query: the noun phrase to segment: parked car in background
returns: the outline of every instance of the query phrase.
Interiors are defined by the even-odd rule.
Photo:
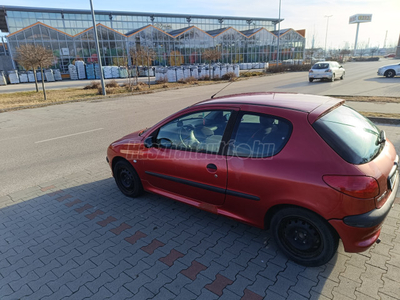
[[[333,82],[336,78],[344,79],[345,74],[345,70],[338,62],[332,61],[320,61],[316,63],[315,63],[309,71],[309,82],[313,82],[313,80],[317,79],[324,80],[328,80]]]
[[[125,196],[136,197],[145,191],[160,195],[261,228],[270,230],[282,252],[295,262],[308,266],[317,266],[327,263],[336,253],[340,237],[347,252],[361,252],[369,248],[379,237],[382,225],[393,204],[399,184],[398,157],[393,145],[375,125],[354,110],[344,105],[343,100],[323,96],[277,93],[253,93],[220,97],[197,103],[172,115],[148,129],[132,133],[112,143],[107,150],[107,160],[118,187]]]
[[[392,58],[396,56],[396,54],[395,53],[391,53],[383,56],[385,57],[383,58]]]
[[[391,78],[397,75],[400,75],[400,62],[399,64],[387,65],[379,68],[377,74],[380,76],[384,76],[388,78]]]

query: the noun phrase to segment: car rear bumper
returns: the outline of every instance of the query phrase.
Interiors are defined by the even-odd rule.
[[[330,73],[326,73],[328,74],[312,74],[314,75],[309,74],[309,78],[316,79],[330,79],[332,78],[332,74]]]
[[[329,222],[336,230],[342,240],[346,252],[361,252],[367,250],[378,239],[384,219],[385,219],[393,205],[399,185],[400,180],[400,176],[398,176],[395,184],[389,197],[386,202],[381,208],[373,210],[367,213],[345,217],[343,220],[330,220]]]

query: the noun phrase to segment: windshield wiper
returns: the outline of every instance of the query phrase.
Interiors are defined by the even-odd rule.
[[[386,140],[386,135],[384,130],[381,130],[379,134],[378,138],[376,142],[377,145],[384,143]]]

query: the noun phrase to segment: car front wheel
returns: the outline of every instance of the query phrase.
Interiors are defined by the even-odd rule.
[[[385,72],[385,76],[388,78],[393,78],[395,75],[395,71],[393,70],[388,70]]]
[[[113,169],[113,174],[117,185],[123,194],[129,197],[133,197],[133,198],[138,196],[143,192],[143,188],[140,179],[132,165],[128,161],[124,160],[119,160],[115,165]]]
[[[324,219],[312,212],[302,208],[291,207],[280,210],[274,214],[271,220],[271,230],[275,240],[282,251],[289,258],[295,262],[302,265],[312,267],[320,266],[329,262],[337,251],[338,243],[339,239],[336,233]]]

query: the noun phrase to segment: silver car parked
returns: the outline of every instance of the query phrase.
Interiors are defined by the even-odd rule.
[[[396,75],[400,75],[400,62],[399,64],[389,65],[384,66],[378,69],[378,70],[377,74],[381,76],[386,76],[384,77],[390,78],[394,77]]]
[[[313,82],[314,79],[327,80],[332,81],[332,82],[337,78],[344,79],[345,74],[345,70],[338,62],[332,61],[321,61],[316,63],[315,63],[309,71],[309,82]]]

